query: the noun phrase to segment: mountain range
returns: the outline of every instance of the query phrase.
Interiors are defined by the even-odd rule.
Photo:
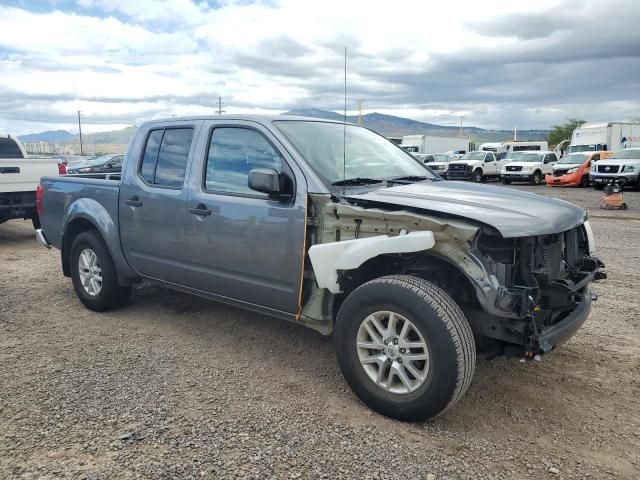
[[[400,137],[404,135],[421,134],[428,134],[438,136],[459,136],[459,127],[433,124],[402,117],[374,112],[362,115],[362,125],[388,137]],[[135,131],[135,125],[124,129],[83,135],[83,144],[127,144]],[[64,144],[78,143],[78,136],[63,130],[56,130],[20,136],[21,142],[32,142],[45,141]],[[464,136],[470,136],[477,143],[509,140],[513,138],[513,131],[507,130],[491,130],[470,126],[464,128]],[[302,116],[343,121],[343,115],[337,112],[313,108],[299,108],[286,111],[284,115]],[[548,130],[518,130],[518,139],[532,141],[546,140],[549,132]],[[357,116],[350,115],[346,117],[348,122],[357,123]]]

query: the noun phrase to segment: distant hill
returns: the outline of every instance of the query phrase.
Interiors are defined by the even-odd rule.
[[[61,130],[57,130],[53,131],[47,131],[43,132],[23,135],[18,138],[24,143],[29,143],[33,142],[46,141],[52,143],[64,143],[73,139],[74,135],[67,131]]]
[[[374,112],[362,116],[362,125],[386,136],[399,136],[428,133],[432,135],[443,136],[458,136],[460,127],[454,126],[447,126],[428,123],[401,117]],[[502,141],[512,139],[514,133],[509,130],[488,130],[477,127],[464,127],[464,134],[473,138],[477,143]],[[298,108],[284,113],[285,115],[304,116],[316,118],[324,118],[334,120],[342,120],[344,116],[336,112],[312,108]],[[518,130],[518,139],[532,141],[547,140],[548,130]],[[347,116],[347,122],[357,123],[357,116]]]
[[[88,144],[92,142],[95,144],[128,144],[135,131],[136,127],[134,125],[120,130],[101,132],[89,134],[83,134],[83,143]],[[79,137],[76,135],[70,140],[76,143],[79,141]]]

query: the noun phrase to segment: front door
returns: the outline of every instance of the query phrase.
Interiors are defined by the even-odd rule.
[[[189,283],[192,288],[289,313],[297,312],[304,249],[306,202],[306,184],[301,172],[272,134],[266,129],[251,122],[210,123],[206,147],[199,155],[203,164],[192,175],[188,202],[187,239],[190,266]],[[276,170],[286,178],[291,190],[290,198],[274,199],[248,188],[248,174],[253,168],[267,168]]]
[[[124,255],[133,269],[141,275],[182,285],[186,284],[186,263],[187,247],[185,227],[187,216],[186,208],[189,166],[193,157],[191,145],[195,144],[197,129],[193,124],[177,126],[173,123],[171,127],[152,126],[143,136],[143,142],[131,149],[127,162],[135,162],[135,165],[128,165],[120,187],[119,208],[120,230]]]

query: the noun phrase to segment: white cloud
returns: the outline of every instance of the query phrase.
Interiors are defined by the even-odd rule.
[[[81,107],[86,121],[101,129],[103,125],[132,123],[162,115],[212,112],[221,94],[227,111],[280,111],[297,106],[339,109],[342,102],[342,48],[349,45],[349,99],[365,98],[365,108],[438,123],[455,124],[463,114],[467,125],[510,127],[517,120],[519,127],[542,127],[571,115],[609,119],[640,110],[637,80],[639,51],[633,54],[637,31],[631,19],[639,9],[634,0],[617,0],[608,10],[591,2],[577,4],[575,0],[543,0],[523,3],[506,0],[430,2],[399,0],[394,2],[285,0],[270,2],[223,1],[215,9],[205,2],[186,0],[77,0],[77,11],[55,10],[41,13],[0,5],[0,129],[21,132],[49,122],[52,127],[63,124]],[[618,72],[615,90],[608,85],[605,76],[589,74],[594,65],[613,68]],[[598,35],[585,35],[584,18],[598,17]]]

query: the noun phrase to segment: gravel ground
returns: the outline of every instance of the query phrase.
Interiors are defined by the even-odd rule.
[[[61,275],[58,251],[47,251],[36,243],[29,223],[12,221],[0,226],[0,478],[298,478],[535,479],[640,479],[640,322],[639,311],[640,193],[626,192],[629,212],[607,212],[597,209],[600,191],[538,187],[503,187],[521,188],[567,199],[590,210],[601,257],[607,264],[610,279],[596,287],[600,297],[589,320],[571,341],[538,363],[521,363],[515,358],[479,362],[472,388],[463,400],[436,421],[418,424],[400,423],[373,413],[354,397],[339,373],[331,339],[295,325],[155,287],[138,288],[126,308],[99,316],[84,309],[74,295],[70,281]]]

